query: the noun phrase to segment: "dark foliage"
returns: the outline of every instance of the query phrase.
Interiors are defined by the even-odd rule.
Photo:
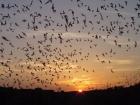
[[[38,89],[32,90],[28,89],[19,89],[21,90],[10,88],[0,88],[0,105],[140,105],[140,84],[133,86],[127,88],[121,87],[110,88],[105,90],[97,90],[89,91],[81,93],[75,92],[55,92],[51,90],[44,90]]]

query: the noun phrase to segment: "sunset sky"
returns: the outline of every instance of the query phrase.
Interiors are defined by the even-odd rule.
[[[126,86],[140,82],[140,9],[140,0],[0,0],[0,86],[6,87],[23,88],[38,88],[69,91],[78,90],[100,89],[112,86],[117,86],[121,85]]]

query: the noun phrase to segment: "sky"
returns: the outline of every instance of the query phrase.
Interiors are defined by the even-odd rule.
[[[61,90],[68,91],[82,90],[99,89],[115,86],[129,86],[138,83],[140,80],[140,41],[140,0],[120,0],[122,1],[114,0],[21,0],[0,0],[0,86],[4,87],[23,88],[29,88],[33,89],[36,88],[49,89],[59,91]]]

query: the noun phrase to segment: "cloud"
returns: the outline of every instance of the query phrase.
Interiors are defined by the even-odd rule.
[[[32,37],[32,35],[39,36],[44,35],[42,34],[49,33],[47,34],[51,36],[52,34],[57,37],[58,35],[58,33],[62,33],[62,37],[65,38],[90,38],[92,37],[87,34],[88,33],[81,32],[83,33],[73,32],[64,32],[61,30],[57,30],[54,32],[51,30],[41,30],[37,31],[31,31],[27,32],[27,35],[30,37]]]
[[[112,60],[113,63],[120,65],[128,65],[133,63],[135,61],[128,59],[121,59],[117,60]]]
[[[125,12],[119,11],[120,14],[125,15],[131,17],[129,16],[134,17],[132,16],[136,17],[138,15],[133,13],[127,12]],[[115,11],[111,11],[107,10],[108,11],[101,11],[103,12],[107,14],[107,13],[112,14],[117,14],[119,12]]]
[[[87,33],[83,33],[82,31],[82,33],[74,32],[65,32],[64,34],[63,32],[63,37],[66,38],[72,37],[73,38],[91,38],[91,36],[88,36]]]

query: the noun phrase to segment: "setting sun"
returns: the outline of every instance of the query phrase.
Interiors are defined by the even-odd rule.
[[[78,92],[81,93],[84,91],[81,89],[79,89]]]

